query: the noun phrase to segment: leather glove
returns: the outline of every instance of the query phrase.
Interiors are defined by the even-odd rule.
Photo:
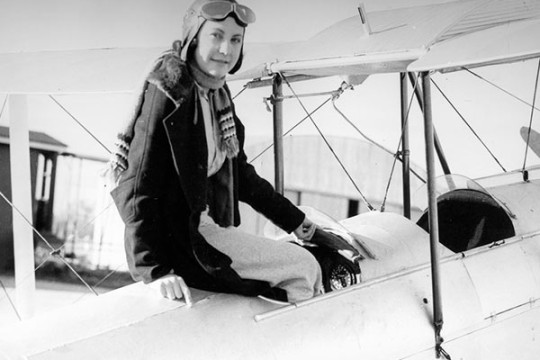
[[[305,241],[310,241],[313,236],[317,227],[318,226],[306,217],[302,223],[294,232],[298,239]]]

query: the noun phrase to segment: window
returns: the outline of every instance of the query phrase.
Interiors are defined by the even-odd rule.
[[[348,204],[348,213],[347,218],[349,218],[355,216],[359,214],[359,201],[354,199],[349,199]]]
[[[35,199],[43,201],[48,201],[50,197],[51,181],[52,174],[53,168],[53,161],[42,154],[39,154],[38,157],[36,178]]]

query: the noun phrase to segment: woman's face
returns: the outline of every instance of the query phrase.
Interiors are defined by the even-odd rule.
[[[234,18],[229,17],[222,21],[205,21],[197,36],[197,43],[195,51],[195,60],[201,70],[217,78],[221,78],[225,77],[238,61],[241,53],[243,40],[244,28],[237,24]]]

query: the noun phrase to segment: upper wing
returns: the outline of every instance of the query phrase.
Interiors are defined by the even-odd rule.
[[[534,19],[507,23],[465,35],[436,44],[420,59],[409,65],[408,70],[413,72],[426,71],[437,71],[446,72],[468,68],[512,62],[538,57],[540,53],[540,37],[535,35],[540,33],[540,19]]]
[[[368,75],[376,73],[411,71],[427,69],[449,69],[470,64],[483,64],[520,59],[537,55],[538,51],[538,22],[523,20],[540,18],[540,0],[462,0],[430,5],[408,7],[367,13],[367,22],[363,24],[355,9],[350,9],[355,15],[339,22],[306,41],[287,43],[259,44],[246,44],[244,64],[241,72],[233,76],[230,80],[259,78],[278,72],[288,75],[322,76],[341,75]],[[60,48],[0,52],[0,93],[45,93],[122,92],[132,91],[138,84],[138,79],[147,65],[165,49],[161,44],[153,48],[148,41],[132,42],[135,46],[123,47],[126,42],[107,41],[104,47],[92,49],[84,46],[75,48],[68,44]],[[408,65],[420,59],[412,67]],[[476,51],[479,46],[483,49]]]
[[[362,25],[361,17],[357,15],[337,23],[307,41],[286,45],[266,59],[258,58],[247,59],[245,70],[233,78],[246,79],[279,72],[288,75],[322,76],[383,73],[441,69],[450,64],[455,67],[470,64],[483,64],[513,61],[538,55],[540,38],[532,34],[538,34],[540,13],[540,2],[536,0],[494,0],[490,1],[470,0],[373,12],[367,14],[368,27]],[[258,52],[263,47],[259,43]]]
[[[45,51],[14,53],[0,54],[0,93],[39,94],[115,92],[128,92],[133,90],[137,87],[144,70],[166,48],[115,48],[113,49],[88,49],[53,51]]]

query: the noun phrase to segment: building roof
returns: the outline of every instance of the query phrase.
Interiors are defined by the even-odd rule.
[[[52,137],[42,132],[34,131],[29,131],[29,137],[30,147],[33,149],[37,149],[57,152],[59,153],[64,151],[67,147],[67,145]],[[0,126],[0,144],[9,144],[9,127],[4,126]]]

